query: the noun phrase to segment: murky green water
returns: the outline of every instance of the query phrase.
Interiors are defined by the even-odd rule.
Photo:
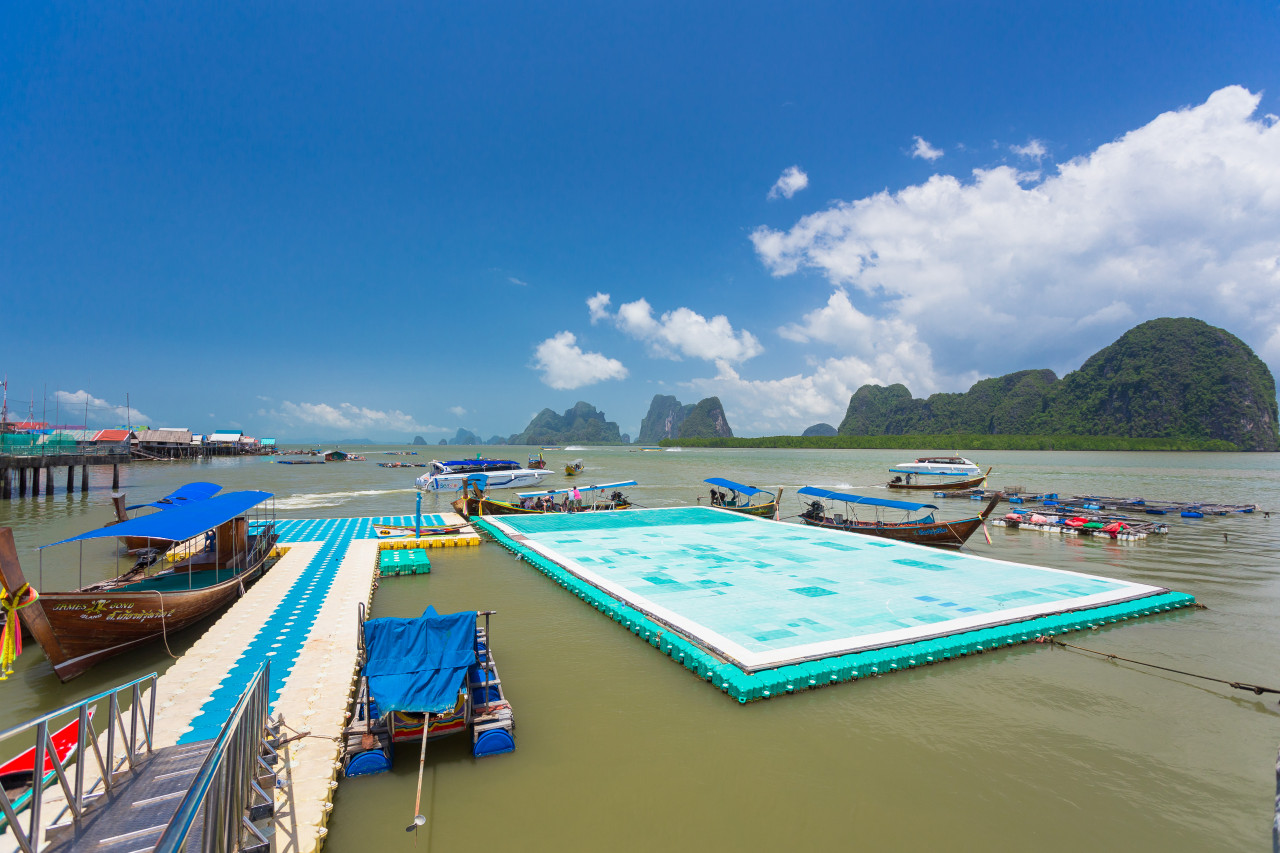
[[[429,826],[415,838],[403,831],[412,817],[417,753],[406,747],[391,775],[342,782],[327,847],[339,853],[382,848],[452,851],[478,846],[515,850],[940,849],[1077,851],[1083,849],[1241,850],[1265,847],[1270,830],[1280,715],[1277,699],[1057,649],[1027,646],[741,707],[497,547],[434,552],[431,575],[383,580],[374,615],[415,615],[429,602],[441,609],[494,609],[494,651],[517,718],[517,753],[476,762],[465,738],[431,744],[423,798]],[[1165,586],[1195,595],[1207,607],[1066,638],[1080,645],[1228,679],[1280,687],[1280,519],[1256,515],[1194,520],[1172,518],[1169,537],[1128,544],[991,528],[992,546],[975,536],[972,551],[998,557]],[[996,470],[990,482],[1049,491],[1246,502],[1280,510],[1280,454],[970,453]],[[588,483],[633,478],[644,485],[627,491],[642,506],[693,502],[709,475],[786,488],[785,513],[799,513],[798,485],[861,488],[884,480],[889,465],[914,455],[898,451],[689,450],[655,454],[605,448],[547,452],[551,465],[582,457]],[[417,469],[378,469],[374,447],[367,463],[285,466],[258,459],[136,464],[123,470],[130,498],[154,497],[195,478],[276,492],[281,518],[411,513]],[[0,685],[0,727],[171,662],[160,646],[105,664],[67,685],[60,685],[37,648],[28,646],[12,679]],[[86,497],[58,494],[0,505],[0,525],[12,525],[29,577],[38,574],[34,548],[109,519],[109,469]],[[74,545],[46,554],[43,574],[49,588],[78,581]],[[108,551],[85,548],[86,559],[112,568]],[[949,515],[970,514],[976,503],[944,502]],[[198,627],[171,644],[178,654],[198,636]],[[445,509],[446,498],[427,495],[423,510]]]

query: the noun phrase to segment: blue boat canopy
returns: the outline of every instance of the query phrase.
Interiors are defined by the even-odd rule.
[[[364,668],[371,696],[376,703],[380,715],[396,711],[420,713],[446,713],[456,706],[458,693],[465,681],[468,667],[476,662],[476,611],[439,615],[430,605],[420,618],[379,618],[366,621],[364,626],[367,661]]]
[[[799,489],[797,493],[801,495],[811,496],[853,504],[857,504],[915,511],[926,509],[935,510],[939,508],[935,505],[914,503],[875,497],[860,496],[807,486]]]
[[[753,496],[757,494],[768,494],[772,496],[774,493],[751,486],[738,483],[722,478],[710,478],[703,481],[709,484],[729,489],[748,496]]]
[[[586,492],[635,486],[639,484],[635,481],[621,481],[619,482],[577,487],[580,492]],[[517,493],[517,497],[524,498],[534,497],[534,498],[572,493],[573,487],[561,489]]]
[[[43,547],[49,547],[75,541],[103,538],[135,537],[169,541],[182,541],[203,533],[243,514],[251,508],[273,497],[271,493],[260,491],[239,491],[173,507],[163,512],[153,513],[84,533]]]
[[[193,482],[182,486],[168,495],[155,501],[126,507],[128,511],[150,506],[160,509],[168,509],[187,504],[191,502],[208,499],[222,489],[218,484],[206,482]]]

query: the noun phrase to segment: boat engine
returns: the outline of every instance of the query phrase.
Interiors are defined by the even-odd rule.
[[[801,517],[810,519],[816,521],[822,521],[825,516],[825,505],[820,501],[814,501],[809,504],[807,509],[801,515]]]

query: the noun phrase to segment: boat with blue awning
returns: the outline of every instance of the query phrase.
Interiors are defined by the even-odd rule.
[[[168,636],[233,602],[269,566],[277,541],[273,511],[263,507],[274,496],[264,491],[240,491],[172,504],[169,508],[83,533],[40,548],[40,574],[43,578],[44,549],[77,542],[83,560],[84,544],[100,540],[144,540],[165,544],[123,570],[118,559],[114,576],[67,592],[41,591],[37,599],[17,612],[31,635],[39,642],[60,680],[67,681],[104,659]],[[0,528],[0,577],[8,590],[29,589],[8,528]],[[186,543],[181,549],[173,549],[174,543]],[[250,514],[258,516],[251,527]]]
[[[703,481],[713,486],[729,490],[729,495],[719,491],[715,488],[711,489],[711,505],[741,513],[758,517],[777,518],[780,498],[783,490],[780,486],[775,493],[749,485],[739,483],[723,478],[708,478]],[[769,499],[756,503],[751,501],[758,495],[767,495]]]
[[[798,518],[807,525],[939,547],[958,548],[981,526],[1002,497],[998,492],[978,516],[951,520],[939,520],[935,517],[938,506],[834,491],[827,489],[807,486],[798,490],[799,495],[815,498]],[[828,504],[843,504],[845,512],[835,512]],[[870,519],[858,518],[859,510],[872,515]],[[894,511],[902,513],[901,517],[891,518],[885,517]],[[923,516],[911,517],[925,511]]]
[[[557,512],[599,511],[629,509],[632,503],[620,489],[639,485],[633,480],[576,487],[581,497],[575,505],[571,496],[575,487],[517,493],[517,502],[501,501],[488,497],[479,483],[473,485],[471,493],[454,501],[452,505],[456,512],[469,519],[474,516],[491,515],[527,515]]]

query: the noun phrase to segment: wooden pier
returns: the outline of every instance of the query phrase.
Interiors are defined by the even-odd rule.
[[[271,658],[270,706],[273,718],[283,722],[272,843],[275,853],[310,853],[322,845],[340,770],[341,736],[356,683],[358,604],[370,605],[378,570],[380,544],[374,525],[413,524],[413,516],[399,518],[299,520],[277,521],[283,557],[160,678],[157,689],[156,748],[200,743],[216,735],[227,713],[264,659]],[[451,539],[471,542],[477,535],[466,527]],[[445,516],[445,523],[466,523],[459,517]]]
[[[66,468],[65,493],[72,494],[76,483],[76,469],[80,468],[79,481],[79,490],[82,494],[89,489],[89,468],[109,465],[112,470],[112,490],[119,489],[119,466],[130,462],[130,456],[126,448],[121,452],[75,452],[22,455],[0,454],[0,499],[35,497],[40,495],[42,479],[45,496],[52,496],[55,492],[55,468]]]

